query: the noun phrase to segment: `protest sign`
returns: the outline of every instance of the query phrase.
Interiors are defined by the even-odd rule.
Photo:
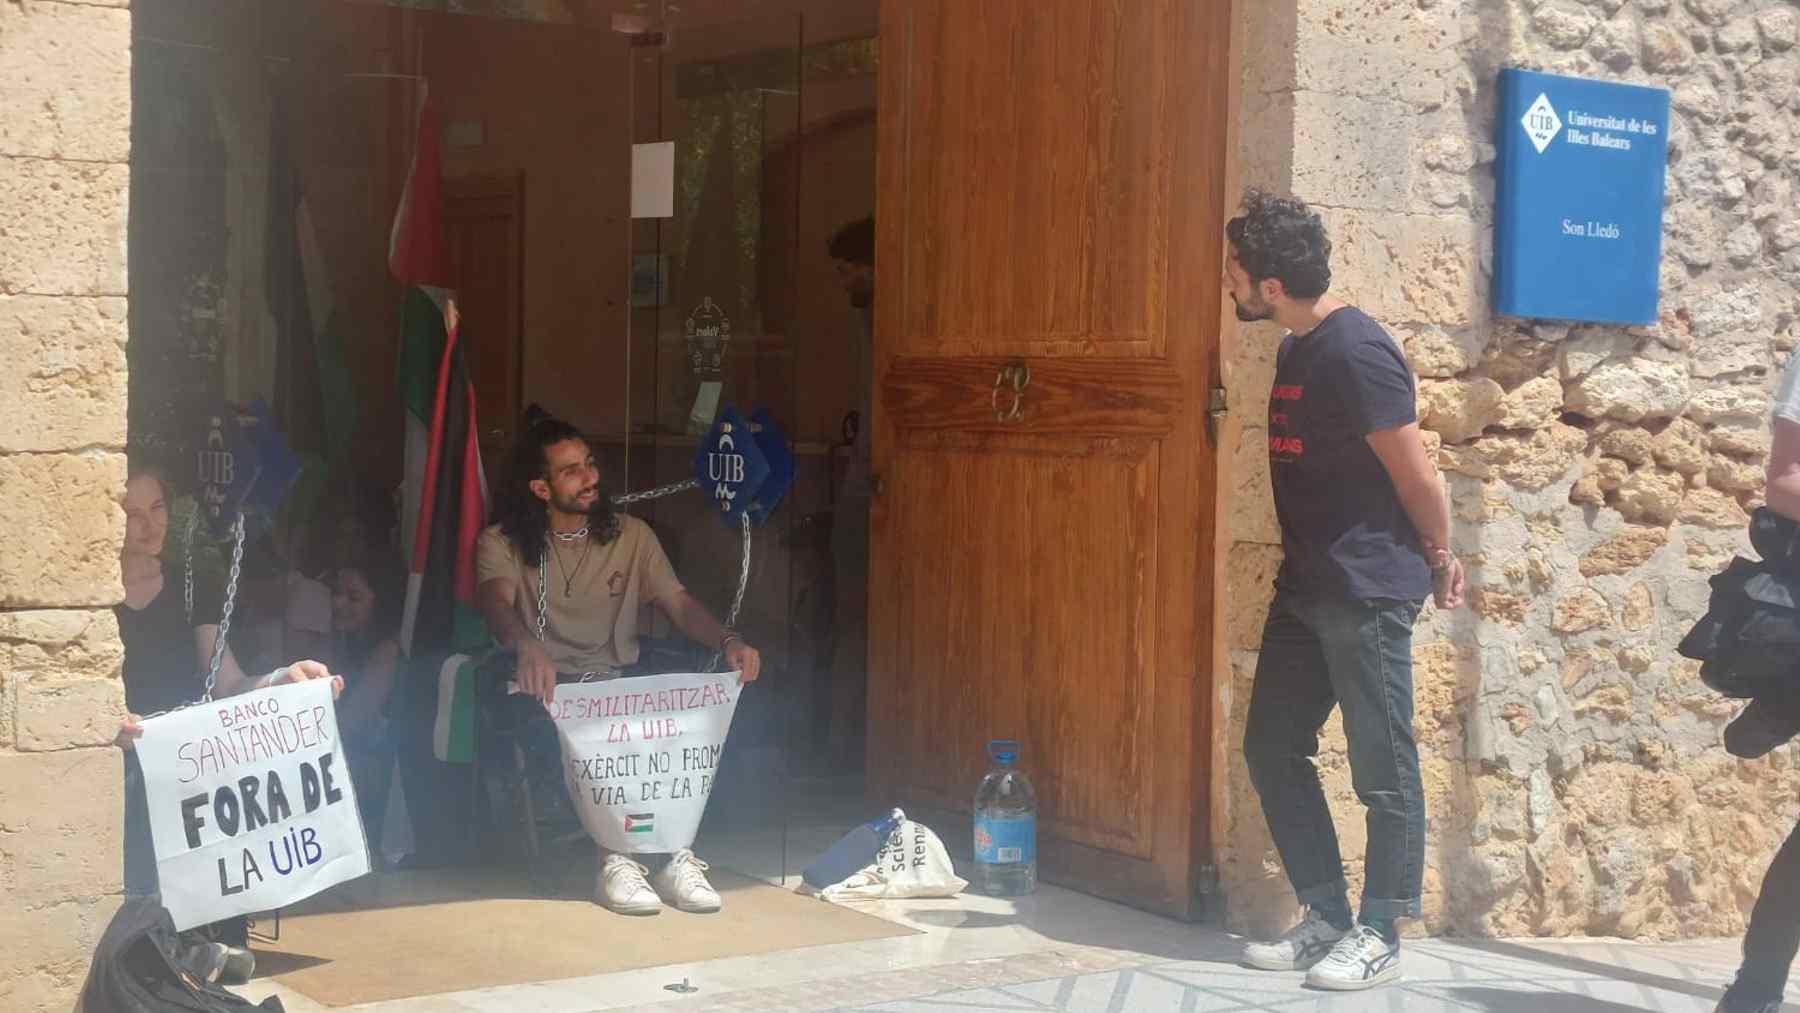
[[[567,783],[585,829],[602,848],[620,854],[664,854],[692,847],[717,773],[720,755],[736,707],[740,685],[735,673],[715,674],[673,674],[558,685],[551,710],[562,745]]]
[[[142,721],[144,733],[135,746],[142,769],[163,903],[178,930],[291,904],[370,871],[367,848],[336,720],[330,679],[278,686],[182,709]]]

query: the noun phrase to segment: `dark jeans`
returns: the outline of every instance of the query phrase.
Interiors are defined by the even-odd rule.
[[[1744,942],[1744,960],[1736,980],[1727,993],[1727,1002],[1753,1008],[1759,1004],[1781,1001],[1792,965],[1800,946],[1800,826],[1796,826],[1777,853],[1767,873],[1753,911]]]
[[[1388,919],[1420,916],[1425,828],[1424,803],[1417,746],[1413,735],[1412,628],[1423,602],[1384,600],[1363,601],[1303,596],[1281,591],[1270,607],[1249,710],[1244,747],[1250,775],[1291,883],[1301,903],[1318,905],[1348,896],[1338,840],[1313,759],[1319,750],[1318,734],[1334,707],[1341,706],[1354,787],[1367,812],[1367,846],[1362,917]]]

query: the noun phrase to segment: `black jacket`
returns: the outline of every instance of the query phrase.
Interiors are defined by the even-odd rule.
[[[1800,524],[1760,508],[1751,519],[1750,541],[1762,558],[1759,562],[1737,557],[1709,582],[1713,588],[1708,611],[1679,644],[1679,654],[1702,662],[1701,677],[1708,686],[1729,697],[1760,700],[1769,711],[1800,714]]]

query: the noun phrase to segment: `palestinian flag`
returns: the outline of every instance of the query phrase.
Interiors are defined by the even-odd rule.
[[[642,813],[640,814],[627,814],[625,818],[624,827],[625,832],[629,834],[650,833],[654,831],[654,814]]]
[[[475,398],[458,327],[454,326],[454,293],[450,291],[441,223],[439,127],[428,96],[420,111],[413,161],[390,236],[389,268],[406,287],[402,305],[399,385],[406,416],[406,467],[401,528],[410,549],[409,575],[401,635],[401,649],[411,656],[417,643],[433,650],[482,645],[487,638],[475,607],[475,546],[487,512],[486,486],[479,456]]]

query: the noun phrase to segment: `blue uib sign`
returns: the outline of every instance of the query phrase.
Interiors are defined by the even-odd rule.
[[[1633,324],[1656,322],[1669,119],[1669,94],[1667,90],[1510,69],[1501,70],[1496,203],[1494,291],[1497,312],[1526,317]]]
[[[769,475],[769,466],[758,445],[751,427],[734,408],[729,406],[720,412],[712,429],[697,450],[693,464],[695,475],[701,490],[713,503],[726,523],[738,524],[740,515],[751,510],[755,496]]]

